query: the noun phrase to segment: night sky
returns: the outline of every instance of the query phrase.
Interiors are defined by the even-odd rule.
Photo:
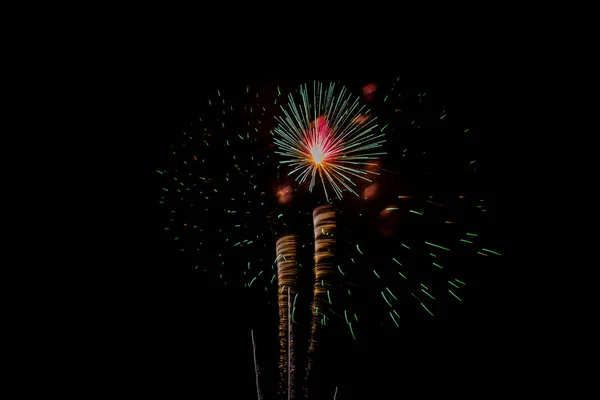
[[[357,95],[366,84],[376,83],[378,97],[400,77],[397,91],[408,97],[402,112],[423,121],[420,130],[410,128],[387,108],[372,105],[396,131],[388,131],[385,155],[381,167],[392,172],[380,175],[380,199],[365,203],[347,193],[339,204],[339,253],[349,257],[358,242],[370,259],[364,265],[376,265],[398,254],[399,243],[414,239],[459,237],[454,232],[439,231],[436,222],[419,222],[410,214],[396,221],[390,237],[382,238],[377,214],[402,193],[422,198],[421,207],[429,194],[444,200],[455,217],[465,219],[465,227],[474,228],[503,256],[470,258],[447,267],[461,271],[468,282],[463,303],[443,299],[439,314],[432,318],[414,301],[403,299],[398,309],[402,314],[400,329],[393,325],[372,276],[356,274],[362,287],[352,302],[362,318],[354,341],[344,322],[335,320],[324,329],[316,370],[316,399],[332,399],[337,386],[337,399],[371,399],[439,395],[463,398],[485,398],[504,391],[502,360],[506,350],[507,321],[511,320],[503,301],[505,286],[511,275],[507,270],[506,182],[502,175],[507,146],[502,139],[505,126],[501,121],[506,96],[496,96],[501,85],[485,67],[472,60],[459,68],[430,65],[426,68],[364,68],[296,73],[288,73],[272,68],[257,73],[224,71],[216,67],[204,68],[198,61],[198,75],[189,66],[179,74],[175,58],[168,69],[155,68],[136,84],[141,134],[149,139],[140,164],[147,205],[140,206],[146,216],[140,238],[132,240],[138,273],[127,285],[134,285],[119,315],[125,331],[122,346],[124,370],[135,370],[142,392],[173,398],[185,393],[202,398],[256,399],[256,392],[250,329],[254,329],[264,397],[272,400],[277,383],[277,315],[273,290],[263,294],[233,283],[225,287],[214,270],[215,259],[209,255],[229,252],[230,268],[235,268],[237,254],[215,234],[206,239],[207,249],[199,251],[200,257],[188,253],[165,232],[171,208],[183,214],[188,200],[177,204],[159,204],[167,177],[155,171],[172,170],[177,160],[170,145],[182,142],[182,131],[193,131],[199,115],[208,115],[207,98],[218,99],[216,90],[235,99],[234,104],[243,104],[243,91],[248,85],[267,98],[279,87],[293,89],[304,83],[339,81]],[[302,243],[311,243],[311,219],[307,213],[324,197],[317,187],[312,195],[302,186],[289,204],[281,205],[274,216],[284,211],[288,225],[260,223],[264,216],[259,209],[248,219],[250,232],[296,231],[303,237]],[[213,160],[215,168],[233,163],[219,147],[198,146],[197,156]],[[274,188],[289,183],[274,171],[256,178],[258,186],[270,188],[271,203],[276,205]],[[209,218],[204,214],[189,214],[211,229],[233,230],[215,211]],[[482,216],[474,202],[463,208],[456,199],[461,195],[485,202],[487,215]],[[302,249],[307,274],[310,264],[310,248]],[[465,168],[472,154],[477,154],[476,170]],[[402,160],[400,147],[408,149],[415,156]],[[297,346],[305,346],[306,334],[297,335]],[[424,103],[418,103],[418,93],[427,93]],[[266,168],[277,167],[275,154]],[[274,241],[265,254],[275,255]],[[248,262],[240,255],[238,266]],[[447,121],[438,119],[446,111]],[[180,241],[187,240],[183,230]],[[393,203],[403,207],[400,199]]]

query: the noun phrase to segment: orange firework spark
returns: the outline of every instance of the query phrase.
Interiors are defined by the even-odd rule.
[[[277,259],[278,293],[278,298],[280,322],[279,334],[280,344],[280,354],[279,363],[281,379],[279,389],[280,394],[285,393],[287,384],[288,400],[296,397],[293,389],[294,383],[294,375],[292,322],[290,316],[290,296],[294,296],[296,292],[296,287],[298,268],[296,252],[297,246],[297,241],[296,236],[292,234],[288,234],[283,236],[277,240],[276,247]]]
[[[312,316],[312,321],[310,338],[308,352],[309,356],[307,361],[306,374],[306,380],[309,377],[312,364],[312,355],[315,353],[317,344],[317,334],[320,324],[320,314],[327,318],[325,312],[328,306],[328,298],[327,293],[331,286],[330,277],[334,270],[335,243],[336,245],[335,234],[336,227],[335,218],[335,210],[332,204],[327,204],[315,208],[313,212],[313,220],[315,240],[314,268],[315,280],[313,291]]]

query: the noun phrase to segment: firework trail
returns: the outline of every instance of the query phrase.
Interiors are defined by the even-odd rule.
[[[275,117],[280,124],[273,130],[280,137],[273,140],[280,150],[275,152],[289,159],[280,162],[293,168],[289,175],[298,174],[296,179],[301,184],[310,176],[309,190],[312,192],[318,174],[323,186],[325,197],[329,202],[326,181],[329,183],[337,198],[342,199],[343,188],[359,196],[350,185],[357,187],[350,177],[355,177],[371,182],[365,175],[378,173],[362,167],[373,166],[368,161],[377,159],[386,152],[373,152],[372,150],[382,146],[384,133],[374,131],[377,126],[374,118],[370,118],[364,105],[360,106],[359,98],[346,93],[346,88],[342,87],[338,95],[335,90],[335,84],[331,83],[325,92],[322,84],[314,82],[311,100],[306,85],[300,88],[301,104],[297,105],[293,96],[289,95],[289,111],[282,107],[285,118]]]
[[[263,399],[259,383],[259,372],[258,365],[256,361],[256,347],[253,332],[253,330],[251,330],[251,334],[253,347],[253,352],[255,371],[256,380],[257,396],[258,400],[262,400]]]
[[[297,237],[291,233],[283,236],[277,240],[276,247],[277,258],[278,296],[280,325],[279,329],[280,349],[279,365],[281,378],[279,388],[280,395],[285,392],[285,383],[287,380],[287,391],[289,399],[295,399],[294,384],[294,378],[293,335],[292,324],[290,310],[290,296],[295,295],[298,269],[297,258]]]
[[[312,316],[311,332],[309,342],[307,366],[306,367],[306,380],[308,381],[312,367],[312,356],[316,353],[318,331],[321,324],[326,324],[327,316],[325,312],[328,306],[329,292],[331,285],[331,276],[334,271],[334,267],[333,262],[335,254],[334,250],[336,242],[335,237],[336,226],[335,217],[335,208],[330,204],[315,207],[313,214],[313,221],[315,241],[314,268],[315,279],[313,291]],[[322,314],[322,318],[318,317]]]

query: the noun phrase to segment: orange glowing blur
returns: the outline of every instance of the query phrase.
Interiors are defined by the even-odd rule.
[[[289,185],[279,189],[276,193],[278,201],[280,204],[284,204],[289,202],[291,200],[292,196],[292,186]]]
[[[366,199],[370,199],[376,196],[378,192],[379,188],[379,184],[378,183],[374,183],[364,189],[363,196]]]

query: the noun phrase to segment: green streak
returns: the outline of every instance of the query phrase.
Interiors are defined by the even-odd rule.
[[[384,291],[382,291],[380,292],[382,296],[386,302],[390,307],[393,307],[390,303],[385,296],[386,295],[382,292]]]
[[[482,248],[482,250],[483,250],[496,255],[501,256],[501,254],[494,251],[488,249]]]
[[[465,233],[469,236],[479,236],[477,234],[469,233]]]
[[[399,274],[405,279],[409,279],[401,273],[400,271]]]
[[[356,245],[358,252],[359,250],[360,254],[364,254],[360,249],[358,244]]]
[[[467,284],[463,282],[458,279],[455,279],[456,281],[464,285],[465,285]]]
[[[422,215],[423,213],[422,212],[418,212],[413,210],[408,210],[412,213],[416,213],[414,214]]]
[[[344,310],[344,314],[345,318],[347,324],[349,324],[349,322],[347,316],[347,312],[348,311]]]
[[[438,245],[425,241],[425,243],[431,246],[432,246],[448,251],[449,251],[451,250],[442,246]]]
[[[386,287],[386,289],[395,300],[398,300],[398,298],[392,293],[388,287]]]
[[[397,322],[391,312],[389,313],[393,321],[398,328],[399,326]]]
[[[453,286],[457,288],[459,288],[457,285],[450,281],[447,282],[449,283]]]
[[[373,270],[374,273],[379,279],[380,277],[375,270]]]
[[[346,274],[341,270],[341,269],[339,265],[338,264],[338,269],[343,276]]]
[[[354,313],[354,317],[357,322],[358,322],[358,318],[356,313]]]
[[[356,339],[356,338],[352,329],[352,327],[351,323],[349,323],[349,327],[352,335],[354,339],[355,341]]]
[[[279,219],[282,215],[283,217],[283,214],[279,214],[278,217]]]
[[[462,242],[473,244],[473,242],[467,240],[461,239],[459,240]]]
[[[329,300],[329,304],[332,304],[330,296],[330,294],[329,290],[327,290],[328,300]]]
[[[419,284],[426,289],[428,289],[427,285],[426,287],[423,283]]]
[[[440,265],[434,262],[433,261],[433,265],[434,265],[440,268],[441,269],[442,269],[444,268]]]
[[[404,244],[402,244],[402,246],[408,249],[410,249],[410,247]]]
[[[455,298],[462,302],[462,300],[450,290],[448,290]]]
[[[435,300],[435,298],[426,291],[423,289],[420,290],[422,291],[432,299]]]
[[[421,304],[425,309],[431,316],[435,316],[434,315],[422,302]]]
[[[392,258],[394,262],[395,261],[398,265],[402,266],[402,264],[394,258]]]
[[[157,173],[162,174],[164,173],[158,170],[156,170]]]
[[[257,277],[254,277],[250,283],[249,284],[249,288],[251,286],[255,279],[256,281]]]
[[[400,317],[398,313],[394,310],[391,310],[395,313],[393,314],[397,314],[396,315],[400,320]]]

